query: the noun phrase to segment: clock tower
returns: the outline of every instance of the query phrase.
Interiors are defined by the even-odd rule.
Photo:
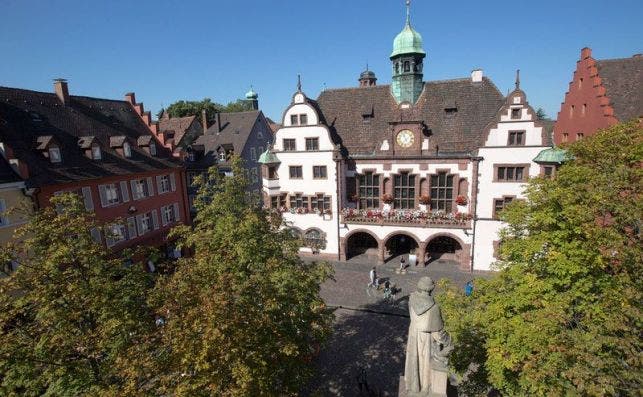
[[[411,27],[410,18],[410,0],[406,0],[407,11],[406,22],[402,31],[395,37],[393,45],[393,50],[390,56],[393,70],[393,76],[391,86],[391,93],[398,104],[406,103],[412,105],[416,103],[423,89],[423,60],[426,54],[423,48],[423,44],[421,35]]]

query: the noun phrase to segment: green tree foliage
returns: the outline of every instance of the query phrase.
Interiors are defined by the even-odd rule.
[[[298,243],[287,230],[279,230],[280,220],[253,204],[257,200],[246,195],[246,182],[239,157],[233,159],[233,176],[220,178],[213,169],[208,178],[217,182],[201,181],[200,192],[195,202],[198,212],[193,229],[187,226],[175,229],[174,234],[194,253],[193,257],[180,260],[175,273],[162,281],[153,297],[164,322],[160,335],[169,352],[159,389],[170,395],[199,396],[249,396],[296,395],[311,373],[310,360],[329,334],[332,318],[319,295],[320,284],[331,276],[331,269],[328,265],[303,263],[297,256]]]
[[[642,277],[641,222],[643,213],[641,191],[643,148],[643,129],[635,122],[615,126],[568,146],[574,159],[561,168],[554,179],[537,178],[530,181],[526,189],[527,201],[514,202],[502,215],[508,226],[501,235],[500,272],[489,280],[477,280],[475,293],[469,298],[453,287],[441,295],[447,325],[458,347],[451,363],[456,371],[467,376],[462,388],[481,396],[490,384],[510,396],[639,396],[643,378],[641,330]]]
[[[536,118],[539,120],[550,120],[550,119],[543,108],[538,108],[536,112]]]
[[[3,262],[15,258],[19,263],[17,270],[0,279],[0,395],[19,396],[134,395],[143,386],[141,377],[132,361],[144,354],[139,347],[149,344],[148,337],[155,327],[153,313],[145,303],[146,294],[154,285],[139,263],[125,268],[122,258],[115,256],[93,240],[90,234],[91,229],[100,226],[91,214],[87,213],[77,195],[65,194],[53,199],[58,206],[65,209],[58,215],[54,208],[47,208],[33,215],[29,222],[17,231],[17,240],[0,251]]]
[[[218,111],[223,113],[232,112],[236,112],[252,110],[252,106],[250,102],[245,100],[239,99],[224,105],[214,102],[209,98],[205,98],[200,101],[189,101],[181,100],[173,103],[165,109],[171,117],[183,117],[195,115],[200,117],[204,109],[206,111],[206,115],[209,121],[214,120],[215,115]],[[164,110],[158,112],[157,117],[161,117]]]

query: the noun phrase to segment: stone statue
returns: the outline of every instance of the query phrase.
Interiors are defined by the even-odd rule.
[[[446,396],[446,386],[448,359],[448,355],[453,349],[450,336],[445,331],[440,309],[431,294],[435,287],[433,280],[428,277],[422,277],[418,283],[418,291],[411,294],[409,300],[410,325],[406,351],[405,373],[404,377],[406,390],[409,396]]]

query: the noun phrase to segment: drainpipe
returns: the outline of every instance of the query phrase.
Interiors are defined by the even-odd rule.
[[[340,234],[340,214],[341,198],[340,193],[342,192],[341,187],[340,181],[342,180],[340,177],[340,165],[339,167],[340,162],[338,159],[334,159],[336,166],[336,204],[336,217],[337,239],[337,245],[338,249],[337,252],[337,261],[341,260],[341,250],[340,241],[341,243]]]
[[[470,264],[470,273],[473,273],[474,268],[475,256],[475,240],[476,236],[477,214],[478,192],[479,181],[478,177],[479,173],[479,162],[484,159],[481,157],[473,157],[473,166],[472,201],[473,228],[472,245],[472,250]]]

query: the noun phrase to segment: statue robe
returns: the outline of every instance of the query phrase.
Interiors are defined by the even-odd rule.
[[[405,376],[406,390],[412,392],[425,392],[428,394],[430,390],[431,368],[430,364],[431,358],[432,333],[440,332],[443,328],[443,322],[439,306],[436,305],[432,296],[427,293],[413,292],[409,299],[409,311],[411,323],[410,322],[406,351]]]

